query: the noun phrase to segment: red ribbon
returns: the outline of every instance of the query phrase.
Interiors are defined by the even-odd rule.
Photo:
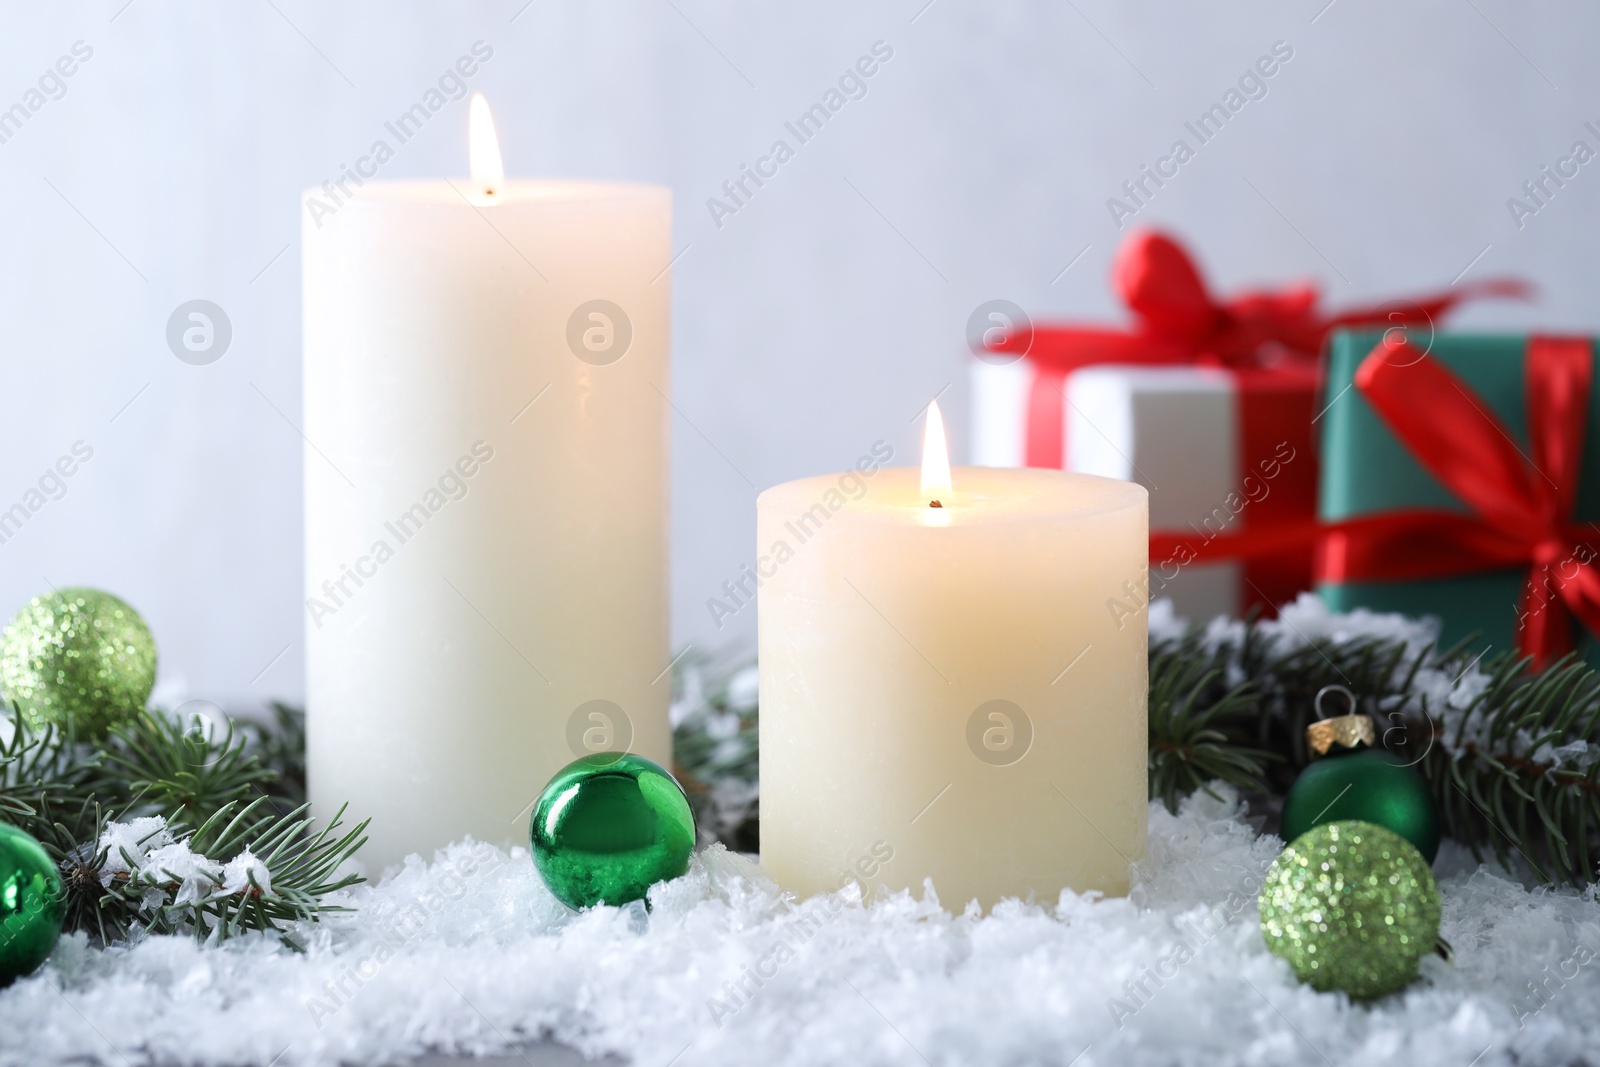
[[[1359,517],[1330,525],[1320,536],[1317,572],[1320,581],[1387,581],[1448,577],[1514,567],[1528,568],[1519,609],[1519,649],[1540,667],[1574,648],[1573,617],[1592,633],[1600,634],[1600,572],[1592,564],[1597,555],[1584,539],[1597,528],[1573,519],[1593,376],[1593,345],[1589,338],[1535,336],[1528,340],[1524,368],[1531,456],[1525,456],[1500,420],[1460,377],[1404,340],[1388,337],[1360,364],[1354,384],[1420,464],[1472,510],[1413,509]]]
[[[1071,371],[1096,364],[1203,365],[1272,370],[1314,367],[1328,333],[1337,328],[1356,326],[1396,326],[1429,324],[1463,301],[1491,296],[1526,298],[1532,290],[1523,282],[1511,279],[1493,279],[1410,300],[1353,308],[1333,316],[1319,313],[1317,288],[1307,283],[1276,290],[1247,290],[1226,301],[1212,297],[1193,258],[1175,239],[1153,230],[1134,230],[1120,247],[1113,265],[1113,286],[1137,319],[1127,330],[1054,326],[1011,331],[989,344],[990,351],[1023,354],[1039,368],[1029,395],[1026,452],[1027,466],[1063,467],[1064,377]]]
[[[1410,300],[1353,308],[1335,316],[1323,316],[1317,309],[1318,290],[1308,282],[1278,290],[1248,290],[1224,302],[1212,297],[1191,255],[1174,239],[1154,230],[1136,230],[1122,243],[1113,265],[1113,285],[1138,322],[1130,331],[1050,326],[1012,332],[990,344],[993,351],[1022,353],[1040,365],[1064,371],[1101,363],[1164,365],[1198,363],[1232,367],[1273,365],[1271,349],[1276,346],[1291,358],[1316,359],[1329,332],[1338,327],[1416,325],[1430,322],[1465,301],[1489,296],[1525,298],[1532,292],[1526,283],[1513,279],[1493,279]]]
[[[1387,337],[1361,364],[1353,383],[1420,464],[1472,510],[1406,509],[1325,522],[1306,520],[1187,535],[1154,532],[1149,540],[1153,582],[1193,560],[1252,559],[1315,546],[1318,582],[1407,581],[1446,578],[1520,567],[1528,570],[1519,605],[1518,649],[1540,668],[1575,648],[1573,617],[1600,636],[1600,555],[1588,542],[1600,529],[1573,518],[1593,380],[1593,344],[1589,338],[1534,336],[1527,342],[1524,371],[1532,456],[1527,458],[1485,402],[1452,371],[1405,341]]]

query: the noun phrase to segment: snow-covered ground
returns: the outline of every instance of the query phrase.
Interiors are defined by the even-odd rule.
[[[0,1063],[34,1066],[92,1059],[115,1064],[386,1064],[429,1050],[488,1053],[543,1035],[591,1054],[618,1053],[640,1064],[1170,1064],[1174,1063],[1479,1065],[1600,1061],[1599,969],[1600,909],[1593,890],[1528,889],[1447,846],[1438,864],[1454,964],[1429,956],[1420,979],[1404,992],[1368,1006],[1306,988],[1262,945],[1254,895],[1281,843],[1254,831],[1236,799],[1195,795],[1174,816],[1152,804],[1149,847],[1128,900],[1062,894],[1059,900],[1005,903],[991,915],[947,913],[934,899],[885,894],[863,904],[858,891],[800,902],[786,901],[753,862],[715,846],[697,856],[687,876],[655,888],[651,904],[571,914],[542,887],[528,856],[466,841],[350,894],[361,910],[308,931],[310,950],[299,956],[257,937],[214,948],[163,936],[102,953],[69,938],[41,972],[0,993]]]
[[[1596,889],[1537,888],[1484,866],[1447,841],[1436,864],[1453,963],[1430,955],[1410,988],[1370,1005],[1309,990],[1266,950],[1257,928],[1257,889],[1282,842],[1257,832],[1231,789],[1194,795],[1174,815],[1152,802],[1148,854],[1137,863],[1129,899],[1073,895],[951,914],[933,896],[851,891],[805,901],[787,900],[752,861],[715,845],[696,856],[686,876],[655,888],[648,911],[643,904],[572,914],[544,889],[527,854],[465,841],[345,894],[356,911],[295,931],[304,955],[257,936],[209,948],[186,938],[154,937],[104,952],[69,937],[40,972],[0,992],[0,1067],[96,1062],[120,1065],[389,1065],[424,1053],[487,1054],[551,1040],[593,1056],[611,1052],[641,1065],[764,1064],[1246,1064],[1476,1067],[1497,1064],[1600,1063],[1600,902]],[[1437,632],[1433,623],[1362,612],[1336,616],[1308,595],[1264,631],[1285,649],[1321,639],[1377,634],[1425,646]],[[1486,680],[1472,665],[1465,672],[1420,670],[1413,690],[1451,730]],[[1152,638],[1183,632],[1167,603],[1151,608]],[[1589,745],[1542,755],[1586,765]],[[1225,641],[1241,624],[1217,619],[1207,632]]]

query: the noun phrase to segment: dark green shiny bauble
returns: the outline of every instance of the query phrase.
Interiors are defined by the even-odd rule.
[[[1401,989],[1416,976],[1420,960],[1437,947],[1441,916],[1440,893],[1428,865],[1410,842],[1384,828],[1359,821],[1341,821],[1320,825],[1290,843],[1268,871],[1259,900],[1260,929],[1269,950],[1286,961],[1300,979],[1320,991],[1340,990],[1359,1000],[1380,997]]]
[[[143,711],[155,681],[157,648],[143,619],[130,605],[109,593],[90,588],[66,588],[33,598],[0,633],[0,692],[36,730],[48,724],[74,728],[80,736],[96,737]]]
[[[606,752],[582,757],[561,769],[544,789],[534,807],[529,835],[536,869],[555,896],[574,909],[600,904],[620,905],[644,898],[650,886],[685,873],[695,840],[694,818],[684,791],[670,773],[652,761],[635,755]]]
[[[1323,757],[1308,765],[1290,787],[1282,808],[1281,837],[1289,843],[1316,826],[1342,820],[1359,820],[1385,827],[1409,841],[1430,865],[1437,854],[1440,837],[1440,822],[1436,803],[1422,775],[1394,755],[1384,750],[1364,748]]]
[[[51,953],[60,935],[65,915],[65,899],[58,869],[38,841],[24,831],[8,824],[0,823],[0,987],[36,969]]]

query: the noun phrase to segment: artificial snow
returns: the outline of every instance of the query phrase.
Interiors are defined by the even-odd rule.
[[[258,889],[263,893],[270,895],[272,886],[270,872],[264,861],[255,856],[247,849],[222,867],[223,883],[220,891],[225,894],[234,894],[245,893],[253,888]]]
[[[1600,1063],[1600,899],[1595,888],[1531,887],[1446,842],[1436,866],[1453,963],[1430,955],[1410,988],[1369,1005],[1308,989],[1265,947],[1257,927],[1257,891],[1282,842],[1257,832],[1233,790],[1220,785],[1185,800],[1176,816],[1152,803],[1148,853],[1133,867],[1133,892],[1123,900],[1065,892],[1056,900],[1005,902],[991,913],[941,905],[931,892],[886,894],[866,886],[800,902],[782,895],[754,862],[715,845],[696,855],[686,876],[654,888],[650,904],[571,913],[540,883],[527,853],[466,841],[339,895],[354,911],[293,929],[303,955],[256,934],[208,947],[186,937],[152,936],[102,952],[79,935],[65,939],[41,971],[0,992],[0,1065],[392,1064],[427,1051],[482,1055],[549,1038],[594,1056],[616,1053],[642,1065],[1026,1064],[1091,1065],[1201,1064],[1489,1067],[1498,1064]],[[1366,612],[1336,614],[1306,595],[1261,629],[1278,653],[1330,638],[1366,636],[1403,640],[1418,654],[1437,639],[1437,624]],[[184,885],[202,863],[156,819],[108,827],[111,873],[168,871]],[[1439,721],[1441,741],[1479,726],[1465,713],[1488,679],[1472,664],[1458,674],[1420,669],[1412,696],[1380,711],[1423,712]],[[269,890],[264,864],[246,852],[222,867],[225,891]],[[1160,601],[1150,609],[1151,640],[1183,636],[1186,626]],[[1589,746],[1567,742],[1539,754],[1577,767],[1594,758]],[[755,699],[752,668],[727,688],[733,712]],[[1201,639],[1219,645],[1239,638],[1242,623],[1214,620]],[[674,704],[675,722],[699,703]],[[753,784],[718,783],[753,795]]]
[[[256,935],[209,948],[184,937],[155,936],[104,952],[68,937],[41,971],[0,992],[0,1064],[388,1064],[429,1050],[484,1054],[540,1037],[646,1064],[1153,1064],[1194,1063],[1471,1065],[1590,1062],[1600,1058],[1599,906],[1594,891],[1526,887],[1448,847],[1440,862],[1445,937],[1454,945],[1454,964],[1429,956],[1420,979],[1403,992],[1367,1006],[1302,986],[1265,948],[1256,926],[1256,891],[1281,842],[1255,832],[1235,795],[1219,786],[1220,799],[1196,793],[1175,816],[1152,804],[1148,853],[1135,865],[1133,894],[1124,900],[1064,893],[1056,900],[1003,903],[988,917],[971,908],[948,912],[929,894],[845,892],[798,902],[781,895],[753,862],[715,846],[697,855],[686,877],[655,887],[648,912],[642,904],[573,914],[544,890],[526,853],[465,841],[346,894],[358,911],[296,930],[309,949],[300,955]]]
[[[247,849],[223,865],[191,849],[188,839],[178,840],[162,816],[153,816],[108,823],[96,846],[107,856],[100,870],[101,885],[109,886],[119,875],[135,885],[144,885],[141,905],[146,912],[166,904],[190,905],[218,894],[232,895],[259,890],[270,893],[272,883],[267,865]]]
[[[159,850],[173,843],[174,838],[163,817],[151,816],[126,821],[109,823],[97,843],[97,848],[106,852],[106,859],[100,870],[101,883],[108,886],[116,875],[132,875],[142,867],[145,859],[152,850]]]

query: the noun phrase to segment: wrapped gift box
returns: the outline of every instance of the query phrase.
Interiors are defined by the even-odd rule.
[[[1522,550],[1528,560],[1518,562],[1516,545],[1497,543],[1491,533],[1475,526],[1486,512],[1447,488],[1374,405],[1357,374],[1385,337],[1381,330],[1341,331],[1330,339],[1327,389],[1331,403],[1322,419],[1322,477],[1318,514],[1328,528],[1319,565],[1319,590],[1333,611],[1362,607],[1439,617],[1445,644],[1476,635],[1480,645],[1500,650],[1527,646],[1527,596],[1530,580],[1548,581],[1534,566],[1539,549]],[[1457,406],[1451,425],[1484,419],[1477,431],[1487,444],[1504,441],[1506,468],[1519,463],[1527,469],[1514,475],[1541,492],[1561,478],[1530,435],[1527,337],[1439,334],[1397,363],[1393,393],[1406,405],[1428,405],[1441,397]],[[1576,462],[1563,531],[1548,547],[1563,582],[1600,547],[1600,434],[1589,431],[1574,448]],[[1391,547],[1368,553],[1367,571],[1388,569],[1386,577],[1351,580],[1343,537],[1369,537],[1362,524],[1429,509],[1459,516],[1460,535],[1442,538],[1424,524],[1385,532]],[[1600,375],[1578,376],[1572,389],[1592,428],[1600,406]],[[1458,380],[1444,385],[1421,376],[1411,385],[1405,363],[1420,359],[1425,354]],[[1483,562],[1463,567],[1444,558],[1458,555],[1459,542],[1483,542]],[[1593,664],[1600,645],[1577,625],[1579,649]],[[1393,576],[1408,569],[1463,571],[1409,579]],[[1464,443],[1448,451],[1475,465],[1477,454]],[[1589,339],[1557,339],[1560,343],[1594,347]],[[1566,611],[1559,596],[1544,611]]]
[[[1268,613],[1310,586],[1316,530],[1317,461],[1312,448],[1320,353],[1330,332],[1339,326],[1431,324],[1466,299],[1525,296],[1528,288],[1516,280],[1492,279],[1418,298],[1325,314],[1312,285],[1245,290],[1224,299],[1213,294],[1186,249],[1169,235],[1136,228],[1118,249],[1112,267],[1112,285],[1132,316],[1123,328],[1071,323],[1032,323],[1021,308],[997,300],[979,308],[968,328],[973,353],[975,464],[1061,468],[1139,481],[1151,492],[1151,596],[1172,596],[1179,613],[1196,620],[1258,608]]]
[[[1201,366],[1092,366],[1064,374],[1025,359],[1009,363],[978,360],[973,363],[973,463],[986,466],[1047,466],[1139,482],[1150,491],[1150,528],[1194,549],[1151,556],[1151,597],[1172,597],[1179,614],[1199,620],[1259,607],[1267,611],[1311,586],[1310,548],[1257,556],[1245,562],[1223,559],[1217,535],[1245,527],[1312,520],[1316,505],[1317,462],[1312,443],[1317,376],[1313,369],[1233,370]]]

